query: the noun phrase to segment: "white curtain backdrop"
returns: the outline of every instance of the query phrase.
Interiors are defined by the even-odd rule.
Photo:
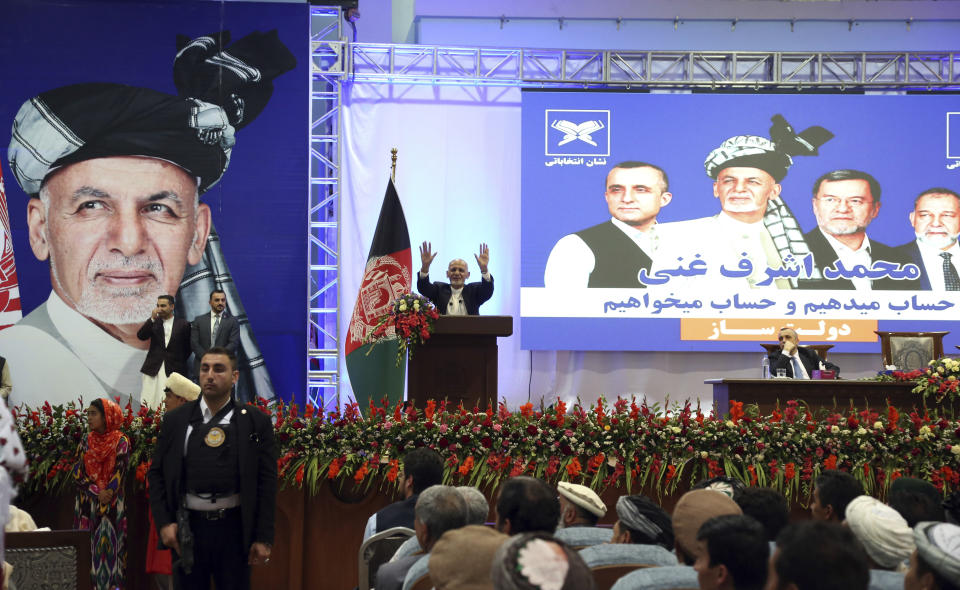
[[[711,391],[704,378],[758,378],[762,351],[758,345],[756,353],[737,353],[525,351],[520,349],[520,89],[456,86],[345,84],[343,91],[344,142],[342,147],[340,312],[341,334],[346,333],[390,171],[390,148],[398,147],[397,188],[407,221],[416,273],[420,264],[418,245],[429,240],[438,255],[431,268],[431,280],[443,280],[447,263],[455,257],[468,260],[473,280],[480,280],[474,257],[481,241],[490,245],[490,271],[495,280],[495,295],[480,310],[487,315],[514,316],[514,336],[499,340],[499,395],[513,408],[528,401],[550,403],[557,398],[593,402],[600,396],[646,396],[650,403],[700,398],[705,407],[711,407]],[[846,379],[872,375],[880,368],[879,344],[876,355],[832,354],[829,359],[841,366]],[[353,398],[342,357],[341,401]],[[657,334],[637,334],[638,339],[655,339]]]

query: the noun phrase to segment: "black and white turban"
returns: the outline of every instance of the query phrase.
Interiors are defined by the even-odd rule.
[[[236,132],[255,118],[265,107],[273,91],[273,79],[295,67],[297,61],[274,32],[251,33],[231,45],[229,31],[192,39],[178,35],[174,72],[177,96],[153,90],[111,83],[76,84],[47,91],[24,102],[14,119],[8,158],[15,177],[27,195],[36,196],[48,174],[61,167],[89,159],[116,156],[141,156],[161,159],[175,163],[197,179],[199,192],[204,193],[219,181],[228,166]]]
[[[740,135],[729,138],[708,154],[704,163],[706,174],[715,180],[721,170],[731,167],[747,167],[756,168],[767,171],[778,183],[784,178],[793,161],[791,156],[802,155],[814,156],[818,154],[818,148],[835,136],[830,131],[818,126],[810,127],[797,134],[781,114],[771,117],[770,139],[753,135]]]

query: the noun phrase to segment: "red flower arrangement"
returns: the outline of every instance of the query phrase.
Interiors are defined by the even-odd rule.
[[[382,317],[369,335],[367,341],[375,344],[380,341],[396,339],[398,341],[397,366],[401,364],[408,354],[412,358],[415,345],[421,345],[430,338],[433,331],[433,324],[440,315],[432,301],[418,294],[412,293],[407,293],[402,295],[395,301],[390,313]],[[367,351],[368,355],[372,347]]]

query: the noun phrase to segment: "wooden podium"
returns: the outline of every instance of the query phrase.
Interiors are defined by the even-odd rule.
[[[418,347],[408,364],[408,399],[422,409],[428,399],[446,400],[455,407],[460,401],[468,411],[475,405],[484,410],[489,402],[497,403],[498,350],[497,338],[512,335],[513,319],[509,316],[440,316],[434,326],[434,332],[424,346]]]

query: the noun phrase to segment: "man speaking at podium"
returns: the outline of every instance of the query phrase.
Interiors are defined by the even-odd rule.
[[[834,370],[838,375],[840,370],[838,366],[820,358],[817,352],[811,348],[798,346],[798,336],[796,331],[790,328],[781,328],[778,339],[780,346],[780,350],[772,352],[769,356],[770,366],[772,374],[776,375],[779,369],[786,369],[786,377],[800,379],[810,379],[814,370]]]
[[[479,315],[479,307],[493,296],[494,287],[492,275],[488,274],[489,249],[486,244],[481,244],[479,253],[475,257],[481,272],[482,281],[465,284],[470,275],[466,262],[461,259],[455,259],[450,262],[446,273],[449,283],[441,282],[429,282],[429,268],[437,253],[432,251],[431,243],[424,241],[420,248],[422,266],[418,274],[417,287],[418,291],[433,302],[441,315],[461,316],[470,315]]]

